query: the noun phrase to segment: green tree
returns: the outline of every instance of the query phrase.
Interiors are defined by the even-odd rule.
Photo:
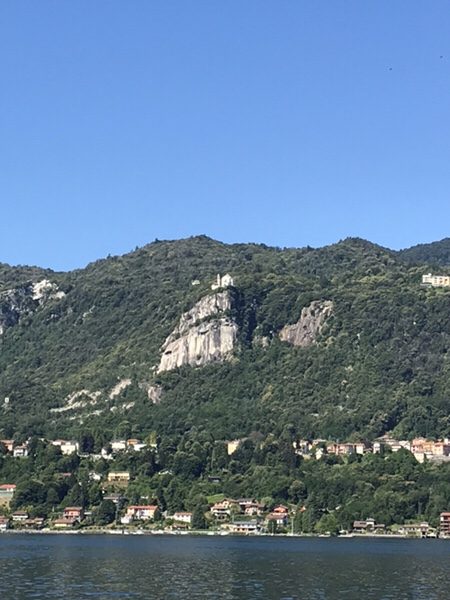
[[[103,500],[95,512],[95,520],[96,524],[101,525],[107,525],[113,523],[115,519],[116,513],[116,507],[114,503],[110,500]]]

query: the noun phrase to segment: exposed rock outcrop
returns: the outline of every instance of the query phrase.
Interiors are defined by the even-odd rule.
[[[64,413],[68,411],[73,411],[81,409],[97,404],[102,394],[102,391],[91,391],[87,389],[83,389],[71,393],[65,398],[63,406],[50,409],[50,413]]]
[[[41,305],[44,302],[49,299],[54,299],[58,300],[65,297],[65,293],[59,289],[57,285],[46,279],[34,283],[30,286],[32,294],[33,299],[38,301]]]
[[[303,308],[301,314],[300,318],[295,324],[287,325],[280,331],[279,336],[282,341],[285,341],[295,346],[303,347],[307,347],[315,343],[320,333],[327,318],[331,315],[333,308],[333,303],[330,301],[314,301],[308,306]]]
[[[147,388],[147,396],[150,401],[154,404],[159,404],[161,400],[163,391],[162,387],[158,385],[152,385]]]
[[[22,317],[33,313],[48,300],[61,300],[66,294],[59,290],[57,285],[45,279],[40,281],[23,285],[16,288],[6,290],[0,293],[0,335],[2,335],[6,329],[15,325],[19,322]]]
[[[111,400],[115,399],[118,396],[127,388],[132,384],[132,380],[128,378],[124,378],[126,379],[122,379],[116,383],[109,393],[108,397]]]
[[[158,372],[168,371],[185,365],[200,366],[213,362],[222,361],[229,357],[236,343],[238,326],[227,314],[231,307],[231,296],[229,291],[223,291],[203,298],[191,309],[182,315],[177,326],[166,340],[162,347],[163,354],[158,368]]]

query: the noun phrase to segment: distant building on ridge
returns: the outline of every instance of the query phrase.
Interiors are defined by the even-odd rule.
[[[430,273],[422,276],[422,285],[432,287],[450,287],[450,276],[446,275],[434,275]]]

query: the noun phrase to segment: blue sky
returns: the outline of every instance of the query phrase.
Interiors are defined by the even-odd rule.
[[[156,239],[171,239],[203,233],[227,242],[252,241],[281,246],[323,245],[348,236],[360,236],[394,249],[450,236],[450,13],[448,0],[224,0],[73,0],[3,0],[0,4],[0,58],[1,72],[0,117],[0,261],[15,264],[37,264],[58,269],[76,268],[104,255],[122,253]]]

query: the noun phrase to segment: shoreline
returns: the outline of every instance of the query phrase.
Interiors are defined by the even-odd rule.
[[[83,535],[87,536],[92,535],[138,536],[144,536],[148,537],[157,536],[188,537],[221,537],[260,538],[264,537],[274,538],[319,539],[365,539],[372,540],[376,539],[389,540],[411,540],[415,541],[422,540],[449,540],[450,538],[438,537],[432,537],[424,538],[409,536],[398,534],[379,534],[375,535],[365,534],[350,534],[333,536],[324,534],[303,534],[281,533],[277,534],[263,533],[253,534],[227,533],[216,531],[201,530],[191,531],[141,530],[127,530],[115,529],[98,528],[94,529],[86,529],[61,531],[49,529],[36,530],[16,529],[18,530],[11,529],[0,531],[0,536],[5,535]]]

